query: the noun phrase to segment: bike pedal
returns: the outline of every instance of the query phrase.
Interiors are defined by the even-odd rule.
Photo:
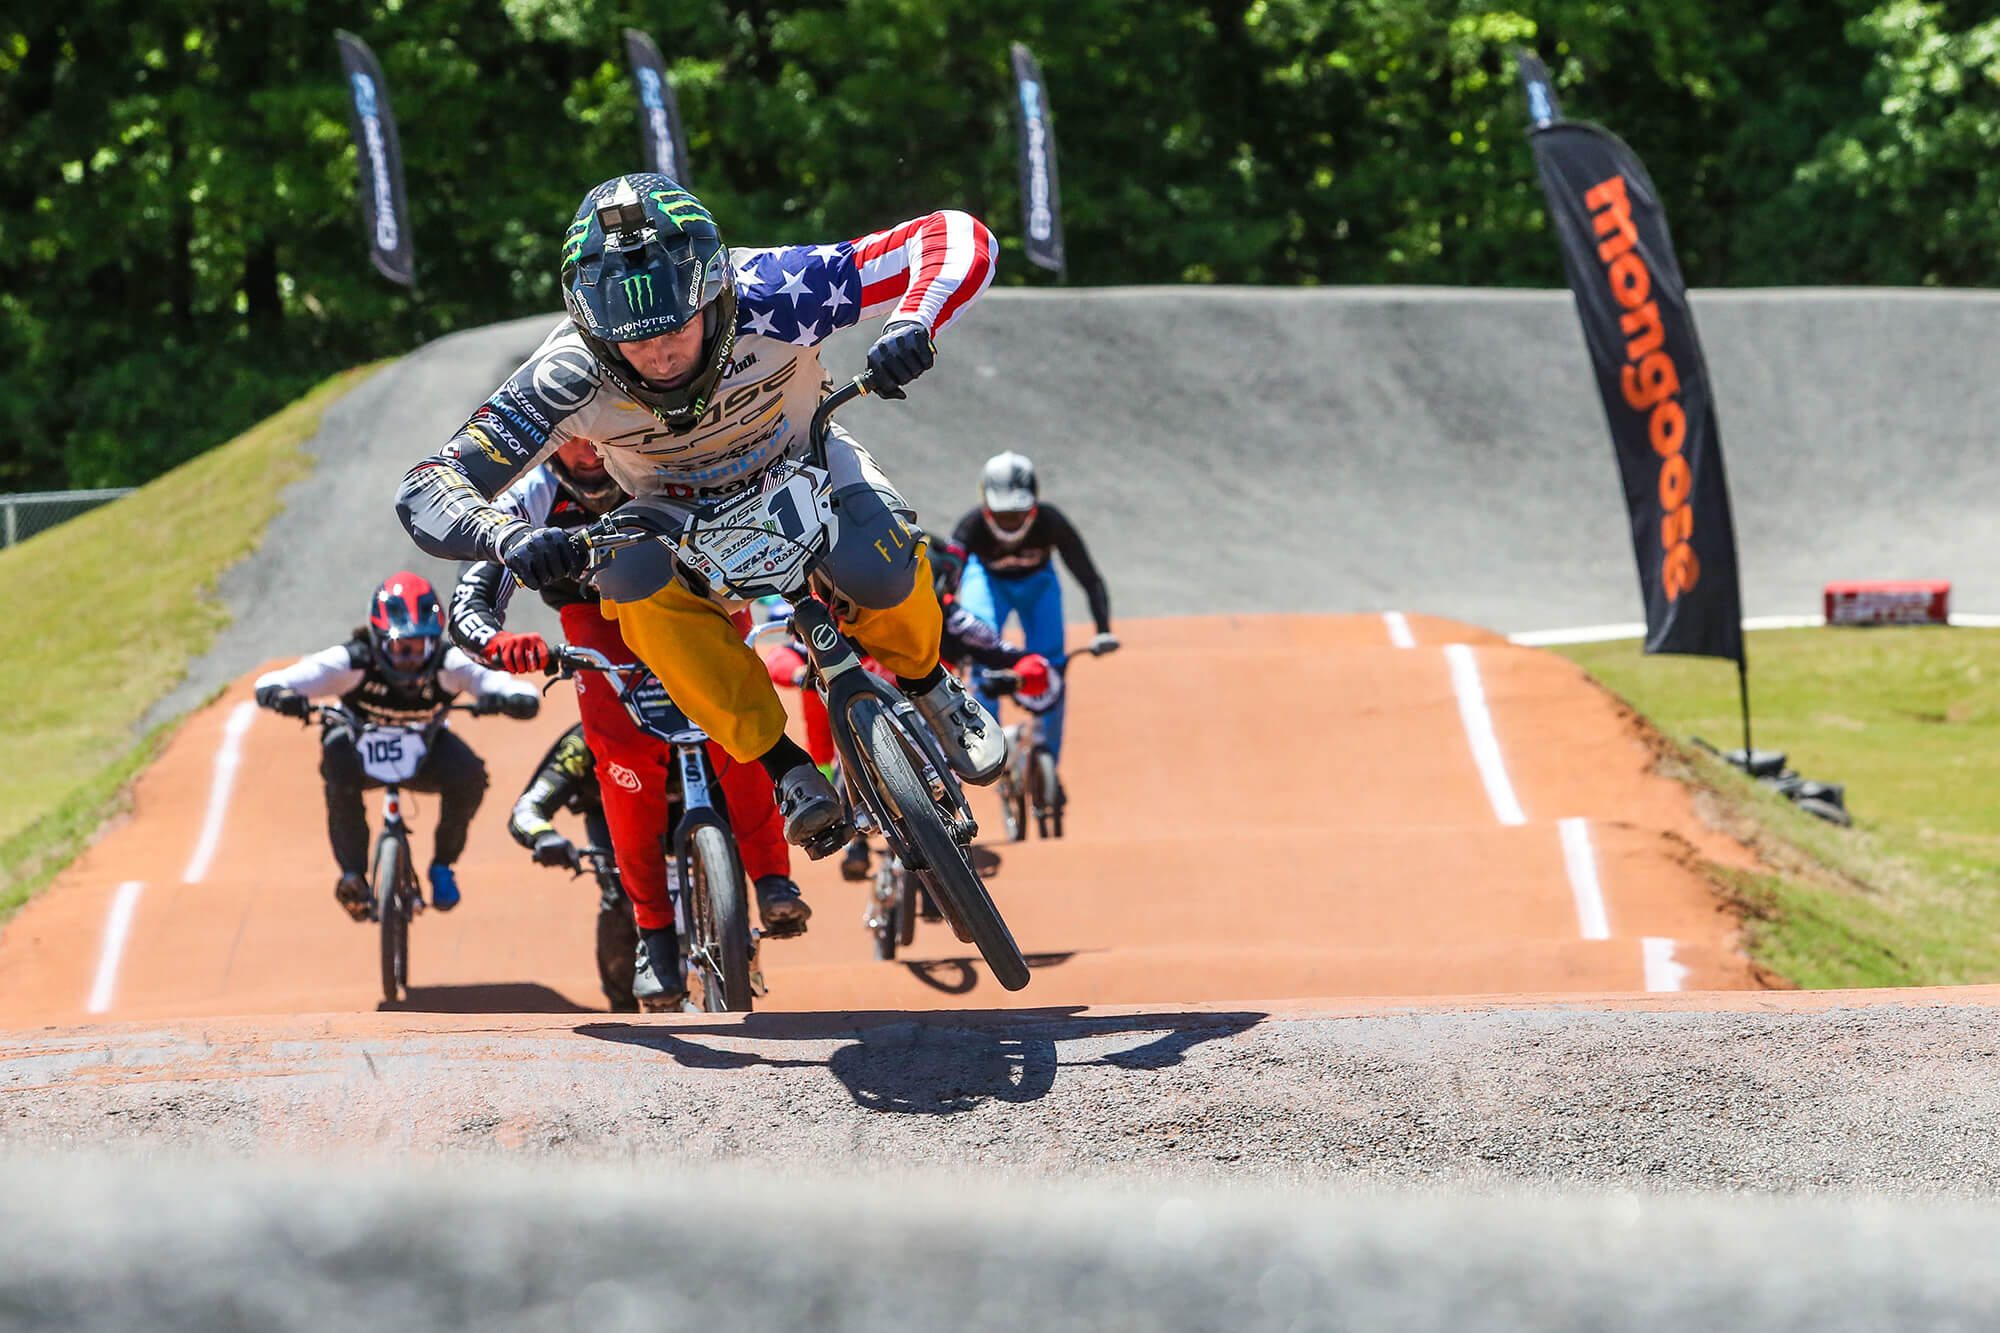
[[[843,822],[807,839],[802,848],[811,860],[820,860],[844,850],[856,835],[852,824]]]

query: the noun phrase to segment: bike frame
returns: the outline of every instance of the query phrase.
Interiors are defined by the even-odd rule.
[[[636,693],[656,677],[641,663],[617,664],[597,650],[562,644],[553,653],[551,662],[565,678],[580,670],[596,671],[612,683],[636,728],[669,746],[674,756],[673,772],[681,794],[681,810],[673,831],[674,873],[667,878],[683,953],[695,962],[687,887],[692,877],[693,841],[697,828],[712,825],[733,842],[736,835],[728,818],[725,798],[707,749],[709,737],[690,722],[683,728],[664,727],[648,714]],[[752,976],[760,975],[758,960],[762,929],[751,927]],[[761,996],[761,983],[752,984]],[[711,967],[720,970],[713,960],[707,960]]]

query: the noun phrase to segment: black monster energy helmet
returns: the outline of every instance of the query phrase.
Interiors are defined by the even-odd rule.
[[[567,309],[582,338],[616,386],[676,430],[689,429],[702,417],[729,362],[736,331],[736,297],[729,255],[710,213],[694,196],[663,175],[649,173],[620,176],[590,190],[564,236],[561,277]],[[669,387],[642,378],[617,346],[675,332],[697,317],[704,321],[702,366],[688,382]]]

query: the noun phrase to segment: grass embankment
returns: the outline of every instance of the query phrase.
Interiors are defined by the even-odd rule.
[[[107,817],[122,809],[131,779],[163,745],[171,726],[135,736],[138,720],[182,679],[189,662],[207,649],[229,614],[214,594],[218,576],[254,549],[280,508],[280,490],[310,469],[304,443],[317,431],[321,411],[374,370],[365,366],[335,377],[258,426],[151,482],[141,490],[0,552],[10,648],[0,659],[0,699],[5,701],[5,725],[0,730],[0,922],[7,918],[78,853]]]
[[[1842,829],[1800,812],[1718,760],[1684,744],[1695,734],[1726,750],[1742,744],[1734,666],[1704,659],[1642,656],[1635,641],[1561,648],[1679,744],[1667,766],[1719,795],[1723,816],[1754,843],[1775,874],[1718,873],[1746,908],[1745,946],[1755,961],[1808,988],[2000,982],[2000,631],[1934,628],[1774,630],[1749,636],[1753,721],[1758,748],[1784,750],[1792,767],[1811,780],[1844,782],[1855,828]]]

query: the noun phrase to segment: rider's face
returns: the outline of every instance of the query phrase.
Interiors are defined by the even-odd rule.
[[[384,648],[390,663],[397,671],[412,672],[422,667],[436,646],[436,639],[413,636],[391,639],[385,643]]]
[[[606,470],[603,460],[592,440],[574,436],[559,448],[556,456],[573,477],[588,483],[594,483],[603,476]]]
[[[676,331],[643,341],[618,344],[618,350],[641,376],[657,385],[672,389],[692,378],[701,360],[704,319],[697,317]]]

